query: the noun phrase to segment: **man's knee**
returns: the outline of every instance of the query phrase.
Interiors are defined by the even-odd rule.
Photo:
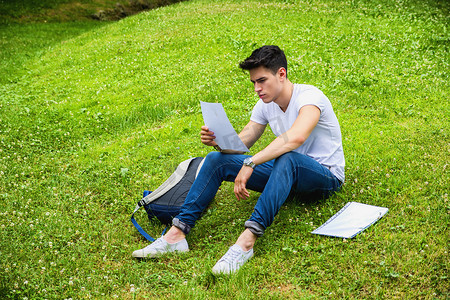
[[[221,161],[223,158],[224,153],[214,151],[209,153],[208,153],[206,157],[205,158],[205,162],[212,163],[214,165]]]
[[[234,164],[241,164],[244,158],[240,157],[244,155],[236,154],[227,154],[219,152],[214,151],[209,153],[208,153],[205,159],[205,164],[206,162],[209,164],[215,166],[213,165]]]
[[[224,154],[220,152],[216,151],[212,151],[207,154],[206,158],[212,160],[220,160],[223,156]]]

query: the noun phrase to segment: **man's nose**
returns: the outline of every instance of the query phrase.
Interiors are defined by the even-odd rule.
[[[257,83],[256,84],[255,82],[254,87],[255,92],[258,92],[262,90],[261,86]]]

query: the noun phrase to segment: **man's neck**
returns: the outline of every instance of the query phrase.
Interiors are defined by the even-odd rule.
[[[290,82],[287,78],[283,89],[278,98],[275,102],[280,108],[284,113],[287,109],[289,105],[293,92],[294,86],[292,82]]]

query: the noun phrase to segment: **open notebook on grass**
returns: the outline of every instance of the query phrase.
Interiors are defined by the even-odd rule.
[[[312,232],[314,234],[324,235],[345,238],[352,238],[376,222],[388,212],[388,208],[375,206],[354,202],[349,202],[338,212],[317,229]]]

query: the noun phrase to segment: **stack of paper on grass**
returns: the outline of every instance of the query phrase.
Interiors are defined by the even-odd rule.
[[[311,233],[344,238],[352,238],[376,222],[388,212],[388,208],[380,207],[354,202],[349,202],[337,213],[321,226]]]

